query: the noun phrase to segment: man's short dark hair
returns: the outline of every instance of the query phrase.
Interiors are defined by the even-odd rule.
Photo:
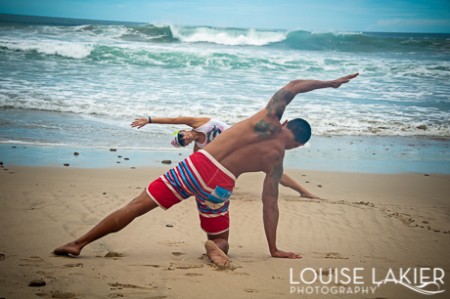
[[[311,128],[309,124],[306,120],[299,118],[298,118],[288,121],[287,126],[287,128],[291,130],[295,137],[295,141],[300,142],[298,143],[304,144],[310,139],[311,135]]]

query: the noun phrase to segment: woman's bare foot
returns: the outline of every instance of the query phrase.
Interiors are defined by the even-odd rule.
[[[231,262],[227,255],[220,249],[214,241],[210,240],[209,240],[205,242],[205,247],[207,255],[214,264],[220,267],[229,267]]]
[[[55,249],[54,249],[53,253],[56,255],[61,256],[79,256],[81,251],[80,247],[73,242],[71,242],[59,247]]]
[[[306,193],[302,193],[301,192],[300,197],[311,199],[321,199],[320,197],[308,192],[304,192]]]

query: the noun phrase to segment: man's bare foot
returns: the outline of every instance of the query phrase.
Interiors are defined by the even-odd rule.
[[[53,253],[58,256],[79,256],[81,251],[81,249],[75,243],[71,242],[64,245],[62,246],[55,249],[54,249]]]
[[[205,242],[205,247],[207,255],[214,264],[220,267],[229,267],[231,262],[227,255],[220,249],[214,241],[210,240],[209,240]]]

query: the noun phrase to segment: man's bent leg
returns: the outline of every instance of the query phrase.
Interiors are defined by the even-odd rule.
[[[208,241],[206,241],[205,246],[206,251],[207,255],[214,264],[220,267],[229,267],[231,262],[227,255],[229,248],[228,238],[229,236],[229,231],[227,231],[216,235],[212,235],[208,234]]]
[[[56,255],[69,255],[78,256],[83,248],[85,246],[94,241],[111,233],[120,231],[136,218],[159,206],[150,198],[145,189],[141,194],[128,203],[128,204],[112,213],[105,218],[84,235],[79,238],[60,247],[57,248],[52,252]]]

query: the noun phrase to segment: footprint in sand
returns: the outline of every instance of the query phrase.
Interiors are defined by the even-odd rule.
[[[107,255],[106,253],[104,257],[111,258],[117,258],[124,257],[124,255],[123,254],[112,251],[108,252]]]
[[[178,265],[180,266],[175,266],[176,270],[177,269],[185,270],[190,269],[203,268],[203,265]]]
[[[73,264],[66,264],[62,266],[65,268],[72,268],[79,267],[83,267],[83,264],[81,263],[75,263]]]
[[[150,288],[135,285],[131,284],[124,284],[117,282],[113,283],[109,283],[107,284],[113,288],[111,289],[122,289],[126,288],[139,289],[148,289]]]
[[[177,256],[185,255],[187,253],[179,252],[171,252],[172,255]]]
[[[78,296],[76,294],[68,292],[62,292],[56,291],[51,293],[51,298],[63,299],[67,299],[78,298]]]
[[[38,264],[43,263],[45,263],[45,260],[42,258],[38,256],[30,256],[32,257],[21,259],[20,260],[28,263],[20,263],[19,266],[32,267],[37,267],[41,266]]]
[[[334,259],[350,259],[346,257],[343,257],[340,253],[334,252],[326,252],[328,253],[320,252],[313,252],[313,253],[317,258]]]
[[[150,264],[140,264],[142,265],[136,264],[131,264],[128,266],[143,267],[147,267],[160,268],[161,266],[162,265]]]
[[[328,253],[326,253],[325,258],[330,259],[347,259],[349,258],[343,257],[340,253],[330,252]]]
[[[192,277],[199,276],[203,276],[203,274],[197,273],[187,273],[184,275]]]
[[[174,246],[177,247],[181,246],[186,242],[182,241],[161,241],[157,243],[170,246]]]

